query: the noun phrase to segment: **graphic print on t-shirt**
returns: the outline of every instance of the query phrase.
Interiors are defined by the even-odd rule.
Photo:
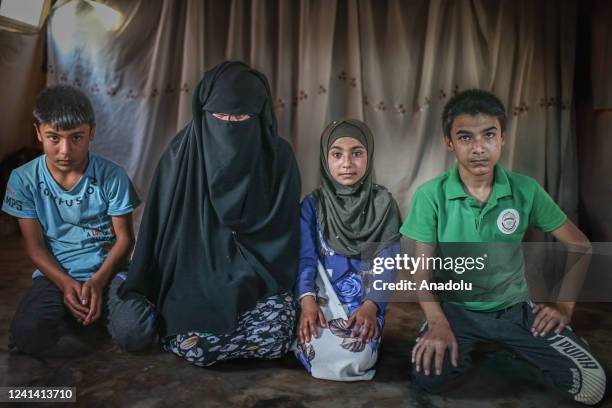
[[[2,209],[9,214],[21,218],[35,219],[40,223],[45,241],[51,252],[63,269],[77,280],[86,280],[99,269],[115,241],[115,235],[112,224],[112,217],[130,213],[137,207],[140,201],[129,179],[121,167],[98,156],[90,154],[87,167],[82,177],[68,190],[61,187],[55,180],[46,165],[46,156],[41,156],[13,171],[10,177]],[[40,272],[36,270],[33,276],[41,276]]]

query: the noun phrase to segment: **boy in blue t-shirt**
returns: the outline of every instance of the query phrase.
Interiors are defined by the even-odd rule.
[[[102,316],[106,317],[108,330],[116,343],[129,350],[141,349],[149,345],[155,334],[155,315],[151,305],[133,298],[119,299],[116,291],[125,277],[120,271],[126,270],[134,243],[134,237],[131,214],[141,202],[124,170],[116,164],[90,153],[89,146],[95,135],[95,120],[92,105],[85,94],[73,87],[61,85],[44,89],[37,98],[33,113],[36,132],[45,154],[14,170],[8,182],[2,210],[18,219],[28,254],[37,269],[33,274],[33,284],[20,303],[10,328],[11,347],[25,353],[38,354],[51,350],[68,331],[71,317],[82,326],[91,325]]]

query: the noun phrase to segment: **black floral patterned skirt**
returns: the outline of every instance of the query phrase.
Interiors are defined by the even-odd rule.
[[[269,296],[259,301],[254,308],[240,315],[237,327],[233,332],[226,334],[218,334],[194,332],[165,337],[162,341],[162,346],[165,351],[171,352],[198,366],[209,366],[221,361],[241,358],[258,359],[274,359],[279,358],[289,351],[293,335],[296,311],[293,295],[289,292]]]

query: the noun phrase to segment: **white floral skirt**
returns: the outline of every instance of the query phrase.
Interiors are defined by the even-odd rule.
[[[368,342],[362,341],[359,337],[351,335],[351,329],[347,324],[348,316],[355,312],[362,302],[361,297],[358,302],[344,303],[339,298],[347,298],[343,292],[339,294],[335,291],[363,292],[360,275],[353,274],[346,278],[346,282],[337,282],[335,286],[330,282],[331,271],[324,270],[323,264],[319,263],[316,280],[317,302],[321,308],[327,321],[327,328],[318,327],[318,338],[312,337],[309,343],[301,343],[297,340],[293,342],[292,349],[299,360],[313,377],[323,379],[341,381],[352,381],[371,380],[375,374],[374,366],[377,360],[377,352],[384,323],[384,315],[378,314],[377,324],[379,335],[372,341]]]

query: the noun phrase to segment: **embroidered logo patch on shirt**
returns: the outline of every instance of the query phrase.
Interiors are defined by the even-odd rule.
[[[502,233],[506,234],[510,234],[516,231],[518,227],[520,221],[520,217],[518,211],[514,209],[510,208],[511,209],[505,209],[501,211],[497,219],[497,224],[498,228]]]

